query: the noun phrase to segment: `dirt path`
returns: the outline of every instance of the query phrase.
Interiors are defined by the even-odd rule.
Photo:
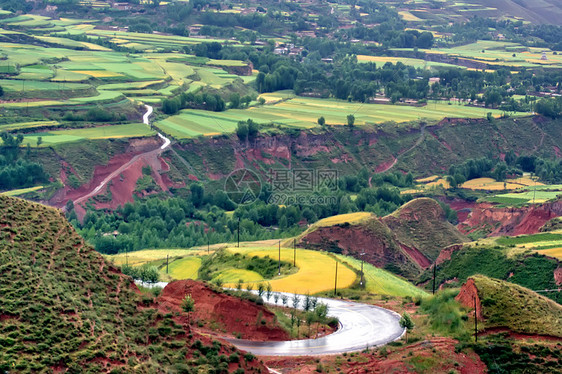
[[[418,139],[413,146],[412,146],[406,150],[400,153],[395,157],[393,155],[393,162],[387,166],[386,166],[382,169],[377,171],[376,173],[384,173],[390,170],[397,164],[398,160],[398,158],[407,153],[411,151],[417,147],[422,144],[425,139],[425,131],[426,125],[422,123],[420,130],[420,135]],[[372,175],[369,179],[369,187],[372,188]]]
[[[140,154],[134,157],[114,171],[109,175],[91,191],[77,199],[74,200],[74,205],[79,205],[85,202],[92,197],[96,196],[98,194],[107,186],[110,181],[118,176],[141,158],[148,159],[156,157],[163,153],[170,145],[171,141],[160,133],[157,134],[163,140],[163,144],[157,149]],[[153,112],[153,107],[146,105],[147,111],[143,116],[143,123],[150,127],[149,117]]]

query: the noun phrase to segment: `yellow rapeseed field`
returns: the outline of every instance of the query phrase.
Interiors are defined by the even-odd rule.
[[[304,293],[317,293],[334,289],[336,261],[325,253],[308,250],[298,249],[296,256],[296,264],[299,269],[297,273],[282,278],[274,279],[267,282],[271,284],[273,291]],[[238,248],[232,247],[227,250],[233,253],[243,253],[249,256],[256,256],[263,257],[268,256],[275,259],[278,257],[278,249],[274,248]],[[340,263],[338,266],[338,288],[346,288],[352,285],[356,279],[356,273]],[[281,261],[293,262],[293,248],[281,248]],[[224,285],[228,287],[236,287],[235,282]]]
[[[331,226],[339,224],[348,223],[352,224],[361,222],[373,216],[373,213],[363,212],[358,212],[354,213],[351,213],[338,215],[330,217],[320,220],[313,225],[319,227],[324,227]]]
[[[166,259],[167,254],[170,258],[196,255],[203,251],[198,251],[182,249],[172,249],[168,250],[164,249],[158,249],[154,250],[146,250],[130,252],[128,254],[122,253],[115,255],[106,256],[107,259],[119,266],[126,264],[126,258],[127,256],[129,265],[139,265],[144,263]]]

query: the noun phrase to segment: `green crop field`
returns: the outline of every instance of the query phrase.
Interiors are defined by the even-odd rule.
[[[169,276],[173,279],[198,279],[198,271],[201,266],[201,258],[193,256],[189,256],[174,261],[169,264]],[[164,265],[161,269],[161,272],[164,273],[166,268]]]
[[[212,280],[219,280],[225,283],[234,284],[241,280],[244,283],[253,283],[263,281],[264,279],[260,274],[254,271],[247,270],[243,269],[227,269]]]
[[[412,284],[387,271],[376,267],[367,263],[363,263],[364,279],[366,282],[365,287],[368,292],[381,295],[387,295],[403,297],[408,296],[414,297],[417,296],[423,297],[428,295],[426,292],[416,287]],[[359,271],[361,270],[361,261],[357,259],[347,256],[337,255],[338,258],[352,266]]]
[[[483,198],[482,201],[497,203],[507,206],[514,205],[519,205],[533,203],[543,203],[547,201],[555,199],[562,195],[562,185],[543,185],[541,186],[534,186],[526,188],[516,192],[501,194]]]
[[[98,127],[66,130],[51,131],[29,134],[25,134],[23,143],[25,146],[28,142],[32,146],[36,146],[38,138],[41,137],[43,147],[78,141],[86,139],[104,139],[154,136],[156,133],[143,124],[126,124],[122,125],[102,126]]]
[[[549,242],[558,240],[562,240],[562,234],[550,233],[544,233],[542,234],[528,235],[524,236],[514,237],[503,237],[496,240],[496,243],[506,246],[512,245],[531,244],[535,244],[541,242]]]
[[[13,190],[0,193],[1,194],[6,196],[10,196],[14,197],[15,196],[19,196],[27,193],[36,191],[41,189],[45,187],[42,186],[37,186],[33,187],[22,189]]]
[[[55,121],[37,121],[35,122],[24,122],[8,124],[4,125],[0,125],[0,132],[5,131],[21,130],[24,129],[51,127],[55,127],[61,125]]]
[[[437,120],[447,117],[476,118],[485,118],[488,112],[492,112],[496,116],[500,116],[502,111],[483,108],[454,105],[439,102],[420,107],[393,105],[351,103],[346,101],[331,99],[322,99],[295,97],[285,92],[280,92],[280,98],[292,97],[292,99],[270,105],[252,107],[246,110],[236,109],[218,113],[199,110],[184,110],[179,114],[158,122],[157,126],[170,135],[179,138],[187,138],[207,134],[226,133],[234,131],[239,121],[243,121],[250,118],[259,123],[271,123],[300,128],[309,128],[317,126],[317,117],[324,116],[328,125],[342,125],[347,123],[347,114],[355,114],[355,125],[374,124],[390,121],[401,122],[406,122],[418,120]]]
[[[412,66],[416,68],[425,69],[435,68],[442,67],[460,67],[452,64],[428,61],[421,59],[398,57],[375,56],[357,55],[358,62],[373,62],[377,64],[377,66],[381,66],[388,62],[395,64],[399,61],[405,65]]]
[[[7,108],[24,108],[62,106],[81,106],[94,103],[119,102],[127,96],[139,101],[158,103],[163,99],[176,93],[180,86],[186,86],[188,91],[193,92],[205,86],[221,88],[233,82],[241,77],[214,66],[218,65],[226,67],[245,66],[243,61],[224,60],[218,61],[187,55],[180,55],[169,53],[156,53],[128,54],[112,51],[97,45],[63,38],[42,36],[36,37],[39,41],[52,43],[58,46],[48,48],[28,44],[0,43],[0,53],[7,58],[0,61],[0,72],[17,72],[13,79],[0,79],[0,85],[4,88],[8,98],[18,99],[23,97],[44,100],[27,102],[15,100],[3,103],[0,106]],[[69,26],[88,30],[89,25],[73,24]],[[242,77],[250,82],[255,77]],[[154,35],[158,40],[163,39],[158,35]],[[153,92],[154,87],[159,93]],[[86,50],[70,49],[79,48]]]
[[[540,48],[526,47],[516,43],[493,41],[483,41],[481,40],[474,43],[453,48],[446,48],[431,50],[426,52],[431,53],[444,54],[472,59],[492,65],[520,67],[562,67],[562,56],[544,48]],[[541,59],[543,51],[546,52],[547,61]]]

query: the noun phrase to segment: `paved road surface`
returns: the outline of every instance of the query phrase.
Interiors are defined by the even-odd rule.
[[[334,333],[317,339],[299,340],[276,342],[259,342],[236,339],[227,340],[240,349],[250,352],[257,355],[276,356],[320,355],[359,351],[389,343],[401,337],[405,330],[399,326],[400,315],[390,310],[370,305],[340,300],[319,298],[318,301],[327,304],[329,308],[328,314],[338,318],[340,322],[340,328]],[[292,294],[286,294],[289,298],[288,306],[292,306]],[[307,329],[306,325],[302,324],[300,329]],[[301,295],[301,305],[305,297]],[[269,303],[274,304],[272,297]],[[277,305],[282,305],[280,299]]]

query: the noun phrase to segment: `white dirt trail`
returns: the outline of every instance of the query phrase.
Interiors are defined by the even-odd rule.
[[[122,173],[126,170],[139,159],[145,157],[153,157],[161,154],[169,147],[171,143],[170,139],[166,138],[165,136],[158,132],[158,136],[163,140],[163,144],[158,149],[139,154],[135,156],[110,174],[90,192],[82,196],[74,201],[75,206],[81,204],[99,193],[113,179]],[[143,117],[143,123],[150,127],[149,117],[153,114],[153,106],[145,105],[147,110]]]

